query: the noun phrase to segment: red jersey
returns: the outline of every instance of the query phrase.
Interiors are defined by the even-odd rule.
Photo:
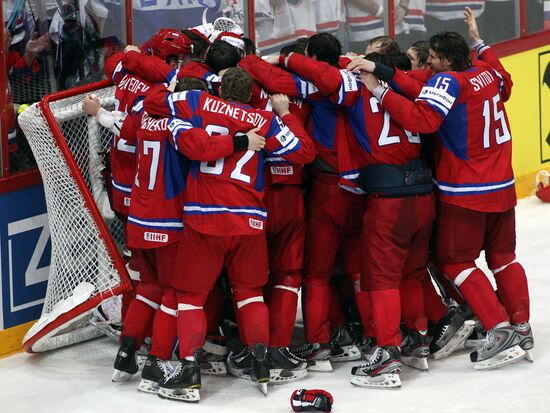
[[[135,177],[136,159],[135,136],[131,136],[131,132],[118,137],[114,134],[111,144],[110,160],[111,164],[111,173],[113,192],[113,210],[124,215],[128,215],[132,185]],[[130,113],[134,107],[139,111],[142,99],[149,90],[149,84],[139,77],[128,72],[122,64],[124,53],[117,53],[107,60],[105,67],[106,74],[110,75],[116,87],[115,92],[115,111]]]
[[[202,129],[194,128],[179,136],[178,145],[174,148],[171,132],[168,127],[171,121],[169,118],[153,118],[143,111],[135,116],[128,116],[124,122],[136,122],[140,125],[137,132],[137,170],[133,187],[127,229],[129,247],[142,249],[157,248],[178,241],[183,228],[182,213],[185,182],[190,161],[182,156],[177,151],[181,152],[193,159],[208,161],[229,155],[233,152],[233,136],[219,136],[215,140]]]
[[[415,102],[410,101],[391,91],[386,92],[381,103],[401,125],[415,132],[426,133],[437,131],[441,142],[436,153],[436,174],[440,200],[462,207],[483,212],[503,212],[513,207],[516,202],[513,171],[511,164],[512,147],[510,129],[503,102],[509,98],[512,85],[511,77],[502,66],[498,59],[488,47],[482,46],[480,57],[483,61],[475,61],[470,69],[460,72],[444,72],[434,75],[426,84]]]
[[[316,162],[314,166],[328,172],[337,173],[338,167],[336,148],[335,144],[338,136],[346,133],[346,121],[342,110],[327,98],[322,95],[314,84],[277,66],[272,65],[253,55],[248,55],[238,64],[245,69],[252,77],[256,81],[270,93],[281,93],[302,99],[310,105],[311,111],[307,129],[314,142],[318,153]]]
[[[340,70],[326,63],[315,60],[299,54],[293,54],[286,60],[289,68],[305,78],[312,80],[322,93],[329,96],[336,103],[346,106],[345,113],[352,133],[343,134],[337,143],[339,168],[341,177],[340,185],[344,188],[357,193],[363,192],[356,183],[361,167],[384,164],[401,165],[420,157],[421,146],[420,137],[405,130],[390,117],[388,113],[384,111],[376,98],[355,78],[354,74],[346,70]]]
[[[266,144],[263,152],[242,151],[212,162],[192,162],[187,182],[184,216],[185,223],[197,231],[212,235],[256,235],[264,231],[267,214],[263,201],[264,185],[264,157],[280,157],[289,161],[302,164],[311,162],[315,154],[313,145],[303,128],[297,136],[278,117],[267,111],[253,109],[247,105],[228,103],[205,92],[191,91],[172,93],[162,87],[157,87],[145,98],[145,108],[159,116],[176,116],[170,127],[177,146],[180,134],[193,127],[203,128],[211,135],[233,135],[239,132],[246,132],[253,128],[259,128],[259,134],[266,137]],[[290,114],[283,117],[292,123],[294,115]]]

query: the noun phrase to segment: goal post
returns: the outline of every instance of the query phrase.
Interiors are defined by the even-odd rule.
[[[114,86],[106,80],[48,95],[22,112],[18,120],[35,157],[43,180],[51,237],[51,261],[46,295],[41,317],[31,328],[23,340],[23,348],[30,353],[50,350],[96,337],[103,333],[91,324],[93,310],[104,301],[131,289],[131,283],[120,252],[125,248],[122,223],[114,217],[107,202],[101,170],[104,166],[100,155],[109,151],[112,134],[83,112],[81,107],[83,98],[91,92],[101,98],[102,106],[109,110],[114,108]],[[95,202],[100,202],[100,210]]]

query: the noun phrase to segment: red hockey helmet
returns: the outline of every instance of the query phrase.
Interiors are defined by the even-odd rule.
[[[166,28],[160,30],[147,41],[141,48],[150,49],[151,54],[165,61],[170,56],[184,56],[192,53],[192,44],[189,38],[179,31],[174,29]]]
[[[541,170],[537,175],[536,180],[537,187],[536,196],[544,202],[550,202],[550,173],[545,170]]]

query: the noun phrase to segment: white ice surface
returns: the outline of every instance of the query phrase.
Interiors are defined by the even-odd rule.
[[[550,411],[550,204],[543,204],[534,197],[520,201],[517,210],[518,259],[525,267],[530,285],[532,324],[536,346],[534,351],[535,363],[524,361],[493,371],[474,371],[466,351],[453,354],[450,358],[439,361],[430,360],[430,372],[424,373],[403,367],[402,388],[397,390],[375,390],[353,387],[349,382],[352,363],[337,364],[333,373],[311,374],[301,382],[280,386],[270,386],[268,398],[262,397],[253,383],[236,378],[204,376],[200,403],[196,405],[163,400],[153,395],[138,393],[137,378],[127,383],[115,384],[110,381],[116,345],[111,339],[105,338],[40,355],[19,354],[0,360],[0,413],[33,412],[117,412],[147,413],[158,412],[227,412],[260,413],[291,412],[289,398],[295,388],[322,388],[332,393],[335,401],[333,412],[338,413],[399,412],[498,412],[531,413]]]

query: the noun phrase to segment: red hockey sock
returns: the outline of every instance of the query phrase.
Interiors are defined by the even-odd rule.
[[[402,279],[400,286],[400,295],[402,316],[405,322],[407,329],[416,331],[427,330],[427,320],[424,305],[424,300],[423,287],[420,280],[412,279]]]
[[[159,307],[162,295],[162,290],[160,286],[156,284],[152,284],[140,283],[136,292],[136,298],[130,304],[123,324],[122,335],[134,338],[136,342],[136,349],[140,348],[145,338],[150,334],[152,327],[152,322],[156,311]]]
[[[530,313],[529,308],[530,304],[528,286],[524,268],[515,259],[507,264],[502,265],[492,269],[496,282],[500,300],[504,306],[512,324],[516,324],[525,322],[529,320]]]
[[[330,287],[331,299],[330,297],[329,315],[330,331],[341,326],[345,324],[346,318],[344,314],[342,301],[338,290],[339,288],[335,284],[331,284]]]
[[[204,308],[206,314],[207,326],[207,334],[219,335],[219,329],[220,323],[223,317],[225,300],[225,293],[223,289],[219,283],[216,284],[209,294],[206,302]]]
[[[304,316],[305,338],[310,343],[326,343],[330,341],[330,327],[329,306],[331,306],[331,292],[329,284],[306,285],[303,286],[305,294],[304,307]]]
[[[365,291],[360,291],[356,293],[355,298],[359,314],[364,331],[363,335],[366,337],[375,337],[374,326],[372,320],[372,313],[369,292]]]
[[[169,360],[172,354],[177,334],[177,308],[178,308],[175,289],[169,288],[165,288],[160,307],[155,314],[153,322],[152,345],[150,354],[162,360]]]
[[[401,333],[399,328],[401,315],[400,302],[400,293],[398,289],[389,289],[387,290],[374,290],[370,292],[372,313],[377,343],[380,346],[401,346]]]
[[[443,303],[441,298],[436,291],[430,276],[425,276],[422,282],[424,298],[424,304],[427,317],[432,324],[436,324],[443,318],[447,311],[447,307]]]
[[[289,347],[295,323],[299,288],[278,284],[271,289],[270,296],[268,300],[270,333],[270,347]]]
[[[207,294],[183,292],[177,292],[178,309],[177,324],[177,331],[179,342],[179,355],[181,359],[192,356],[195,350],[201,348],[204,343],[206,335],[206,316],[203,307],[207,298]]]
[[[269,344],[269,318],[268,309],[263,300],[261,290],[255,291],[234,291],[234,298],[238,312],[239,330],[242,342],[248,346],[259,343]]]
[[[487,330],[491,329],[500,322],[508,321],[508,315],[499,301],[489,281],[483,272],[472,263],[468,264],[446,264],[441,267],[444,272],[458,287],[472,310]]]

